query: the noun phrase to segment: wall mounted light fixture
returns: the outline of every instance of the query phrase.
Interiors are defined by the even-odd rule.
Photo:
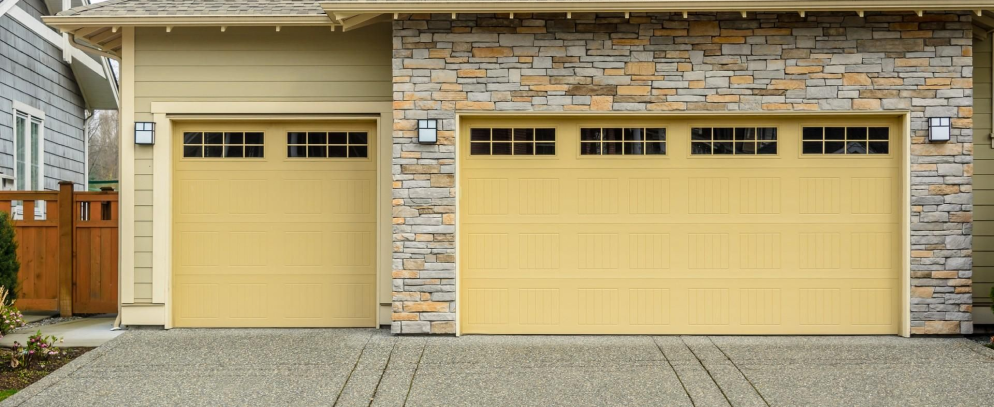
[[[950,141],[950,118],[929,118],[929,142],[935,142]]]
[[[154,145],[155,137],[154,131],[155,127],[155,122],[135,122],[135,145]]]
[[[418,142],[422,144],[432,144],[437,143],[437,119],[424,119],[422,120],[418,120]]]

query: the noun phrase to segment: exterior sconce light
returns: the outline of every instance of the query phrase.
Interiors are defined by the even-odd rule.
[[[155,137],[154,133],[155,123],[153,122],[135,122],[135,145],[154,145]]]
[[[418,142],[422,144],[433,144],[437,143],[437,120],[433,119],[427,119],[423,120],[418,120]]]
[[[950,118],[929,118],[929,142],[942,142],[950,140]]]

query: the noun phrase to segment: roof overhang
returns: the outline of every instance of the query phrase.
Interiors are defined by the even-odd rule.
[[[122,16],[106,17],[60,16],[43,17],[43,21],[47,24],[69,34],[74,44],[85,50],[120,60],[122,43],[120,27],[163,27],[170,32],[174,27],[221,27],[222,31],[229,27],[247,26],[258,27],[275,27],[316,26],[329,27],[333,30],[343,24],[334,22],[326,15],[280,15],[246,16],[189,15],[191,16]]]
[[[864,1],[842,0],[737,0],[654,1],[554,0],[530,1],[473,1],[451,0],[427,1],[423,0],[379,1],[360,1],[339,0],[321,2],[322,6],[329,15],[336,13],[497,13],[517,12],[528,13],[563,12],[703,12],[778,11],[782,12],[807,11],[950,11],[994,9],[994,0],[953,0],[949,1],[931,0],[868,0]]]

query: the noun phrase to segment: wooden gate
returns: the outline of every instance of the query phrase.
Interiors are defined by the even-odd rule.
[[[61,182],[59,192],[0,191],[0,210],[12,215],[18,246],[17,253],[20,264],[17,307],[23,311],[59,311],[63,315],[117,312],[118,294],[118,194],[112,191],[98,192],[74,192],[72,182]]]

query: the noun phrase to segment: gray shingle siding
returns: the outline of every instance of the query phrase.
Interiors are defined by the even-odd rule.
[[[0,16],[0,172],[13,175],[13,101],[18,101],[43,111],[46,115],[44,135],[45,139],[45,189],[57,189],[59,180],[68,180],[77,184],[78,189],[84,184],[85,165],[84,118],[85,103],[70,66],[62,61],[62,50],[47,41],[9,16]],[[42,0],[21,0],[15,5],[36,18],[47,13]]]

